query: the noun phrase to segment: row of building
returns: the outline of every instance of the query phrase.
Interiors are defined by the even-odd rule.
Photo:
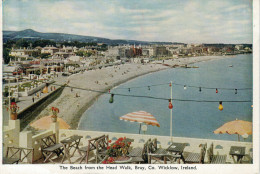
[[[79,48],[75,47],[69,47],[63,46],[59,48],[51,45],[45,47],[25,48],[14,49],[14,48],[10,51],[10,55],[18,58],[25,57],[23,58],[36,57],[42,54],[48,54],[50,58],[57,59],[65,59],[76,55],[78,52],[91,53],[90,55],[98,57],[113,58],[119,59],[122,58],[138,58],[138,57],[142,58],[171,57],[195,56],[210,55],[228,55],[244,53],[248,53],[252,51],[250,47],[245,47],[244,45],[226,46],[216,47],[218,46],[206,46],[202,44],[182,44],[160,45],[132,45],[126,44],[128,45],[108,46],[106,51],[98,51],[97,46],[91,46]]]
[[[108,52],[107,50],[106,56],[113,57],[124,57],[128,58],[135,57],[170,57],[191,56],[212,55],[224,55],[228,54],[231,55],[233,54],[248,53],[252,51],[250,47],[245,47],[244,45],[226,46],[222,47],[210,46],[205,46],[202,44],[175,44],[171,45],[156,45],[134,46],[128,45],[112,46],[108,47]]]

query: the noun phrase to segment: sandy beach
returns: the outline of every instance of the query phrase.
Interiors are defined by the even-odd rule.
[[[64,84],[65,80],[69,80],[69,86],[90,89],[107,92],[114,87],[129,80],[145,74],[162,70],[169,68],[174,65],[178,65],[178,66],[195,63],[197,62],[206,61],[224,58],[228,58],[229,57],[215,56],[204,56],[202,57],[195,57],[183,58],[161,61],[157,61],[143,65],[141,64],[135,64],[129,63],[116,66],[93,70],[86,71],[82,73],[74,74],[66,78],[60,78],[56,79],[56,84]],[[36,120],[42,116],[51,115],[51,107],[55,107],[59,108],[60,112],[58,116],[62,118],[70,125],[72,129],[77,129],[80,118],[85,111],[96,101],[101,94],[96,92],[92,92],[84,90],[65,88],[62,93],[60,97],[47,106],[35,119]],[[167,63],[169,66],[162,65]],[[75,96],[78,95],[78,97]]]

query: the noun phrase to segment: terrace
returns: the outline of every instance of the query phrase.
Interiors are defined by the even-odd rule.
[[[88,163],[91,164],[100,163],[109,158],[107,154],[100,155],[100,150],[98,147],[91,149],[92,145],[103,143],[103,148],[107,149],[108,143],[107,144],[103,141],[96,141],[95,137],[101,137],[106,134],[113,144],[121,137],[126,137],[132,141],[128,150],[130,155],[136,149],[143,149],[145,142],[150,142],[150,145],[156,145],[157,152],[161,149],[167,149],[172,143],[169,136],[146,135],[122,133],[72,130],[59,129],[59,123],[55,122],[51,123],[50,128],[40,133],[34,135],[31,131],[20,132],[20,120],[9,120],[9,125],[4,128],[3,134],[4,144],[3,142],[4,156],[6,153],[8,147],[18,147],[22,148],[33,149],[33,152],[31,156],[27,156],[27,159],[18,163],[27,163],[40,164],[46,163],[53,164],[69,163],[76,164],[85,163],[86,159],[84,155],[86,151],[82,150],[78,153],[75,147],[80,149],[84,146],[90,145],[90,149],[88,155]],[[161,163],[174,164],[183,163],[198,163],[195,161],[188,161],[189,156],[202,155],[203,159],[198,162],[199,163],[210,163],[215,156],[226,157],[218,162],[222,164],[252,163],[253,146],[251,142],[241,142],[217,140],[180,137],[173,137],[173,142],[177,144],[184,144],[184,149],[180,154],[162,153],[155,155],[156,151],[151,150],[143,151],[145,152],[140,151],[137,153],[143,153],[142,159],[146,155],[148,162],[146,159],[134,161],[129,161],[126,163],[154,163],[157,161],[161,160]],[[53,153],[50,158],[52,160],[43,161],[46,159],[43,155],[43,141],[44,137],[49,137],[54,134],[56,134],[54,144],[59,144],[61,141],[66,146],[66,150],[58,157]],[[235,155],[231,152],[234,147],[242,147],[244,150],[244,154],[239,156],[239,154]],[[151,144],[152,141],[147,141],[150,139],[156,141]],[[234,153],[240,153],[236,149]],[[132,156],[131,159],[137,158]],[[205,150],[201,153],[203,148]],[[161,157],[168,157],[164,159]],[[184,159],[180,158],[181,155]],[[72,139],[74,141],[68,141]],[[210,150],[212,150],[212,155]]]

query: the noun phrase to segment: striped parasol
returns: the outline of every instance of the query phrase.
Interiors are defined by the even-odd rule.
[[[129,113],[120,117],[120,120],[123,120],[132,122],[136,122],[140,123],[140,127],[139,132],[140,134],[141,125],[142,123],[146,123],[144,124],[160,127],[160,125],[156,119],[153,115],[147,112],[143,111],[137,111],[139,112],[135,112]]]

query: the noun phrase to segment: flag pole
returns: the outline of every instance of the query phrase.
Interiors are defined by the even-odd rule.
[[[172,109],[170,109],[170,132],[171,142],[173,142],[172,133]],[[172,80],[170,83],[171,89],[170,93],[171,101],[172,103]]]
[[[139,133],[140,134],[141,127],[141,123],[140,122]]]

